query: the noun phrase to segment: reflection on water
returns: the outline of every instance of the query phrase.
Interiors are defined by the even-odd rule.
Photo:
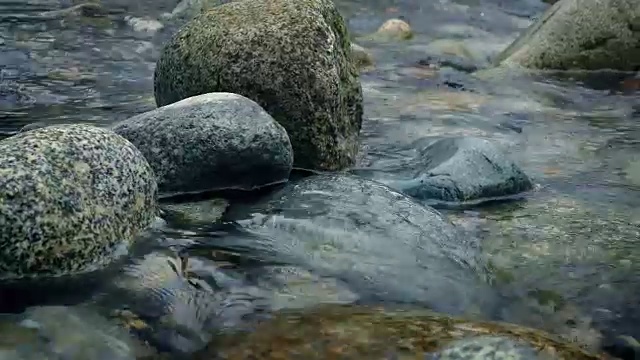
[[[348,19],[355,38],[373,31],[387,18],[405,16],[417,34],[412,41],[380,44],[365,39],[359,44],[371,51],[377,67],[362,75],[366,121],[363,127],[363,152],[358,166],[396,172],[410,156],[410,146],[415,140],[453,135],[473,135],[502,143],[539,186],[525,201],[447,214],[457,223],[479,234],[490,262],[503,281],[521,287],[526,297],[544,291],[563,301],[571,301],[610,329],[639,337],[638,316],[640,269],[640,225],[640,96],[617,86],[627,74],[596,74],[587,79],[583,74],[541,77],[485,72],[471,76],[464,66],[487,68],[491,58],[547,6],[538,0],[498,1],[419,1],[415,0],[375,1],[338,0],[339,5]],[[163,28],[134,26],[131,17],[154,22],[175,7],[176,1],[137,1],[103,0],[104,13],[45,16],[41,14],[73,5],[67,0],[33,0],[0,2],[0,136],[12,134],[28,123],[84,122],[107,124],[153,108],[152,72],[162,44],[178,25],[162,19]],[[444,62],[432,67],[421,65],[440,56],[463,66],[451,66]]]

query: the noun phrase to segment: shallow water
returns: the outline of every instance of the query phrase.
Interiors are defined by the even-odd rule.
[[[412,142],[452,135],[476,135],[503,144],[537,184],[537,189],[519,201],[443,211],[457,224],[481,238],[484,251],[500,281],[513,285],[526,297],[557,306],[569,302],[605,330],[640,337],[640,304],[640,96],[622,89],[619,82],[630,74],[598,74],[585,78],[584,74],[534,76],[488,73],[476,76],[448,67],[432,68],[417,65],[420,60],[441,57],[481,69],[548,6],[538,0],[500,1],[496,0],[436,1],[401,0],[372,2],[339,0],[357,43],[372,52],[377,66],[362,74],[366,119],[362,132],[363,150],[357,167],[393,172],[401,170],[404,161],[412,156]],[[41,19],[39,13],[68,7],[73,2],[66,0],[0,1],[0,135],[11,135],[28,123],[86,122],[105,125],[154,108],[152,78],[155,61],[163,44],[178,26],[162,18],[176,6],[176,1],[138,1],[102,0],[109,13],[103,17]],[[417,34],[411,41],[382,43],[366,38],[387,18],[405,16]],[[163,29],[144,28],[128,17],[160,19]],[[198,241],[193,232],[203,230],[199,224],[179,231],[180,242]],[[252,262],[236,260],[236,267]]]

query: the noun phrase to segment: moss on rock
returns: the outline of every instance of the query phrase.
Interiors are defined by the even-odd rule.
[[[526,68],[564,70],[575,69],[586,70],[609,69],[632,71],[640,69],[640,7],[637,0],[560,0],[551,7],[515,41],[496,58],[497,62],[506,65],[518,65]]]
[[[212,92],[231,92],[245,96],[255,101],[285,127],[291,139],[297,167],[331,170],[341,169],[353,165],[358,149],[358,137],[362,120],[362,93],[358,72],[350,58],[350,42],[345,23],[331,0],[260,0],[228,3],[214,8],[199,15],[180,30],[165,47],[156,67],[154,82],[154,88],[157,105],[163,106],[191,96]]]

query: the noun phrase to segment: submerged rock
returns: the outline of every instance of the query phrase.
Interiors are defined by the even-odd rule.
[[[60,359],[73,360],[100,359],[109,360],[134,360],[142,356],[147,356],[153,354],[152,350],[133,338],[126,331],[87,307],[46,306],[29,308],[23,314],[15,315],[0,315],[0,331],[2,335],[0,342],[0,359],[23,360],[56,360]]]
[[[266,359],[300,358],[309,360],[333,358],[350,359],[489,359],[481,356],[491,354],[493,359],[507,359],[530,360],[542,359],[587,360],[605,359],[604,355],[589,353],[572,344],[563,342],[542,331],[505,323],[480,322],[455,318],[422,310],[389,310],[329,305],[302,312],[287,311],[278,313],[272,320],[262,323],[251,333],[232,334],[220,337],[194,358],[198,360],[255,358]]]
[[[135,236],[152,223],[156,214],[157,185],[151,168],[141,153],[129,142],[111,131],[86,125],[59,125],[28,131],[0,141],[0,280],[47,277],[82,273],[109,264],[133,242]]]
[[[164,106],[191,96],[212,92],[230,92],[240,94],[254,100],[286,128],[294,150],[296,167],[335,170],[353,165],[358,149],[358,136],[362,121],[362,92],[357,69],[350,58],[350,42],[345,23],[332,2],[327,0],[260,0],[227,3],[213,8],[197,17],[180,30],[165,47],[155,69],[154,88],[157,105]]]
[[[500,149],[494,144],[484,139],[469,137],[457,137],[440,139],[419,150],[418,156],[411,163],[410,168],[415,169],[410,179],[403,178],[397,179],[391,178],[384,175],[373,175],[375,179],[414,198],[434,203],[442,202],[451,203],[475,202],[513,195],[533,189],[533,184],[526,174]]]
[[[96,300],[100,307],[114,309],[111,313],[123,325],[136,332],[160,350],[178,353],[188,353],[201,349],[211,338],[213,332],[227,328],[241,328],[248,316],[255,312],[261,304],[262,294],[259,289],[248,286],[241,281],[227,275],[211,264],[194,259],[179,256],[169,251],[155,251],[139,259],[135,259],[125,266],[122,273],[110,283]]]
[[[270,184],[286,181],[292,168],[293,156],[290,141],[284,128],[280,125],[256,103],[240,95],[228,93],[210,93],[189,98],[133,117],[112,126],[113,131],[132,142],[145,156],[155,172],[161,194],[171,195],[210,190],[231,189],[249,190]]]
[[[280,263],[287,263],[307,268],[322,276],[329,276],[341,280],[365,301],[385,301],[423,304],[439,311],[454,313],[474,312],[486,314],[492,311],[495,304],[495,293],[485,281],[486,272],[479,255],[478,242],[460,233],[435,210],[421,205],[381,184],[357,177],[342,175],[317,175],[287,185],[258,204],[246,207],[232,205],[227,215],[228,219],[235,219],[251,236],[235,239],[226,246],[262,252]]]
[[[536,69],[553,69],[562,70],[577,69],[586,70],[611,69],[627,71],[636,71],[640,66],[640,8],[636,0],[560,0],[552,6],[516,40],[496,58],[496,62],[508,66],[514,65]]]

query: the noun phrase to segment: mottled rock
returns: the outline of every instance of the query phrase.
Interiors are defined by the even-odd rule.
[[[0,341],[0,359],[23,360],[55,360],[59,359],[78,360],[94,359],[115,360],[134,360],[141,356],[152,354],[152,350],[133,338],[124,330],[100,315],[88,307],[46,306],[42,307],[33,307],[18,315],[0,315],[0,331],[3,335]]]
[[[264,252],[280,263],[299,265],[320,275],[336,278],[344,283],[365,301],[381,301],[417,303],[448,313],[475,312],[485,314],[492,312],[496,300],[494,292],[484,280],[486,274],[475,239],[461,234],[435,210],[421,205],[381,184],[361,178],[343,175],[318,175],[288,184],[259,203],[251,206],[232,205],[226,217],[235,220],[252,236],[234,238],[231,242],[220,238],[219,245]]]
[[[198,360],[259,358],[264,360],[273,359],[297,358],[310,360],[335,358],[346,359],[457,359],[473,360],[490,359],[480,354],[493,355],[492,359],[508,359],[531,360],[539,359],[588,360],[605,359],[604,355],[589,353],[572,344],[563,342],[542,331],[505,323],[481,322],[449,317],[445,315],[410,309],[392,310],[330,305],[306,311],[282,311],[271,320],[261,324],[250,334],[243,333],[231,334],[219,338],[194,358]]]
[[[85,272],[108,264],[130,244],[138,233],[152,223],[155,217],[157,185],[151,168],[143,156],[130,142],[108,130],[85,125],[61,125],[32,130],[0,141],[0,279],[36,278]]]
[[[590,70],[609,69],[636,71],[640,66],[640,7],[637,0],[560,0],[552,6],[531,26],[496,58],[496,63],[509,66],[513,65],[536,69],[555,69],[559,70],[576,69]]]
[[[362,93],[358,72],[350,58],[350,41],[344,21],[331,0],[260,0],[234,2],[217,6],[195,18],[180,30],[165,47],[157,65],[154,78],[154,88],[157,105],[163,106],[191,96],[213,92],[228,92],[240,94],[254,100],[287,129],[294,150],[296,167],[335,170],[353,165],[358,149],[358,136],[362,121]]]
[[[405,21],[401,19],[389,19],[382,24],[378,29],[374,35],[375,38],[393,39],[402,40],[407,40],[413,38],[413,33],[411,28],[409,24]]]
[[[351,47],[351,58],[354,63],[358,69],[363,70],[373,66],[374,62],[372,55],[363,47],[352,42]]]
[[[266,185],[286,181],[292,168],[293,156],[290,141],[284,128],[280,125],[256,103],[240,95],[228,93],[210,93],[189,98],[133,117],[114,125],[112,130],[132,142],[145,156],[155,172],[161,194],[171,195],[210,190],[233,189],[249,190]]]
[[[415,198],[431,203],[445,202],[450,203],[475,202],[510,196],[532,189],[533,185],[531,181],[527,176],[506,154],[502,149],[487,140],[470,137],[456,137],[439,139],[418,150],[418,154],[412,164],[406,167],[412,169],[413,174],[398,174],[395,179],[383,174],[377,174],[372,177],[393,188]]]

